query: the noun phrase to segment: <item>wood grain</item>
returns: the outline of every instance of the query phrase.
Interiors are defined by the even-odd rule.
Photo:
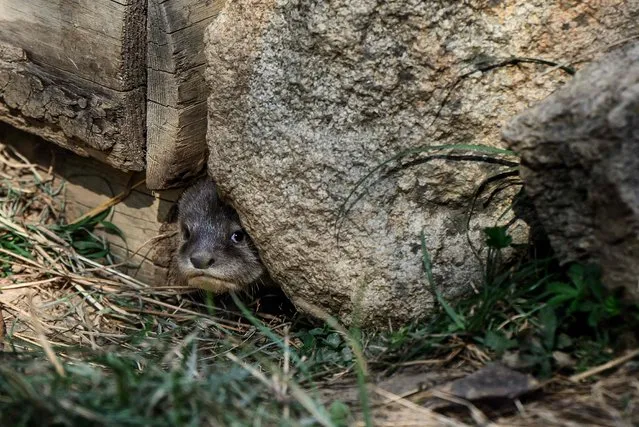
[[[143,170],[145,163],[145,139],[144,135],[146,84],[145,56],[146,24],[146,0],[0,0],[0,119],[17,127],[39,135],[48,140],[86,156],[91,155],[122,170]]]
[[[199,173],[206,161],[206,100],[207,94],[204,72],[205,63],[203,35],[206,27],[217,15],[224,5],[225,0],[148,0],[148,30],[149,38],[147,68],[147,184],[151,188],[168,188],[178,183],[184,178]]]

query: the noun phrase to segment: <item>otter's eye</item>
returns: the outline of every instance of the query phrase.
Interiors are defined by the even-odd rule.
[[[190,238],[190,232],[187,226],[183,224],[181,226],[181,232],[184,239],[187,240]]]
[[[241,230],[238,230],[233,233],[230,238],[233,243],[237,244],[242,242],[245,238],[245,232]]]

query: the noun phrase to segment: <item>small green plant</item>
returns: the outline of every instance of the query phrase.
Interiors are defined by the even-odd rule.
[[[300,339],[302,343],[300,350],[300,354],[325,369],[330,366],[337,367],[344,367],[350,365],[353,360],[353,354],[350,348],[339,333],[325,325],[324,327],[300,331],[295,335]]]
[[[509,235],[506,227],[502,226],[496,226],[483,229],[486,236],[486,244],[488,248],[487,252],[486,261],[485,283],[489,284],[494,282],[501,266],[502,260],[502,251],[507,248],[510,247],[513,241],[512,236]]]
[[[426,277],[441,311],[428,325],[420,326],[422,337],[429,335],[430,346],[423,344],[422,349],[431,352],[442,345],[441,335],[464,337],[482,345],[498,357],[508,352],[517,352],[520,364],[542,377],[549,377],[558,367],[554,352],[571,352],[579,356],[574,367],[583,369],[595,363],[603,363],[613,352],[611,346],[624,331],[639,331],[639,305],[624,305],[619,297],[605,288],[601,281],[600,269],[592,265],[573,264],[565,271],[559,268],[553,259],[535,260],[507,268],[501,264],[501,251],[512,246],[512,238],[505,227],[491,227],[484,230],[487,245],[485,282],[481,291],[455,304],[447,302],[434,284],[431,261],[422,235],[423,263]],[[411,332],[403,329],[388,338],[389,342],[399,339],[403,344],[411,341]],[[435,334],[439,338],[437,343],[432,338]]]
[[[94,233],[98,227],[109,233],[114,234],[124,240],[124,236],[121,230],[114,224],[106,219],[112,214],[112,207],[101,212],[94,216],[90,216],[73,223],[67,224],[57,224],[50,227],[52,231],[61,237],[74,248],[77,253],[87,258],[95,260],[106,259],[111,263],[110,254],[109,242]]]
[[[565,316],[571,316],[579,314],[587,315],[587,322],[590,327],[596,329],[601,322],[610,320],[621,315],[622,305],[619,299],[616,295],[607,292],[601,281],[601,273],[599,268],[593,265],[572,264],[569,269],[565,281],[553,281],[547,285],[547,291],[545,296],[549,298],[548,305],[563,312]]]
[[[425,235],[422,231],[421,237],[422,261],[430,288],[438,303],[443,309],[452,322],[449,329],[449,332],[462,331],[466,330],[466,321],[463,315],[459,313],[446,301],[441,292],[436,285],[434,279],[432,272],[432,265],[429,253],[426,247]]]
[[[30,251],[31,245],[28,241],[11,227],[3,225],[4,226],[0,226],[0,248],[8,252],[16,254],[24,258],[33,259]],[[14,273],[12,268],[11,257],[6,253],[0,253],[0,273],[1,277],[7,277]]]

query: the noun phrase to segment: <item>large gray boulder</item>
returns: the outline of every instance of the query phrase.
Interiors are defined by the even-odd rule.
[[[623,287],[629,296],[639,300],[639,43],[634,42],[614,51],[577,74],[575,80],[532,109],[525,112],[512,121],[504,131],[504,135],[514,149],[521,154],[521,173],[527,193],[532,199],[553,247],[563,261],[595,262],[602,267],[604,284],[612,288]]]
[[[564,70],[532,62],[519,62],[517,67],[503,65],[457,79],[470,71],[517,56],[566,60],[630,34],[638,16],[636,2],[619,1],[604,8],[579,3],[566,9],[553,1],[451,2],[348,0],[231,0],[205,34],[208,65],[206,75],[210,88],[208,142],[210,151],[209,171],[237,209],[271,273],[300,308],[314,305],[349,322],[356,313],[366,325],[386,325],[426,316],[434,302],[424,276],[419,236],[424,231],[436,282],[449,299],[483,283],[482,269],[467,242],[466,217],[472,195],[482,180],[504,168],[471,151],[452,159],[413,157],[375,175],[345,219],[339,216],[340,207],[362,177],[381,162],[411,147],[450,144],[479,144],[500,146],[500,124],[571,78]],[[478,248],[482,243],[481,228],[494,225],[517,189],[512,187],[474,215],[468,235]],[[522,240],[526,230],[520,223],[514,231]],[[336,222],[340,224],[338,240]]]

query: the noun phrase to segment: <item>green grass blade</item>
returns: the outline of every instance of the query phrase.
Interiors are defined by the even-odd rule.
[[[367,180],[374,174],[387,165],[410,155],[447,150],[472,151],[485,154],[502,155],[512,157],[517,157],[516,153],[510,150],[503,149],[477,144],[444,144],[446,145],[422,146],[405,150],[380,163],[363,176],[355,185],[339,208],[338,218],[346,215],[353,207],[354,203],[349,205],[349,202],[353,196],[362,185]],[[518,165],[513,162],[513,166]]]
[[[465,319],[452,308],[445,299],[435,284],[432,272],[432,265],[429,253],[426,247],[425,235],[422,230],[421,238],[422,259],[425,271],[432,291],[435,295],[438,302],[459,330],[466,330]]]

